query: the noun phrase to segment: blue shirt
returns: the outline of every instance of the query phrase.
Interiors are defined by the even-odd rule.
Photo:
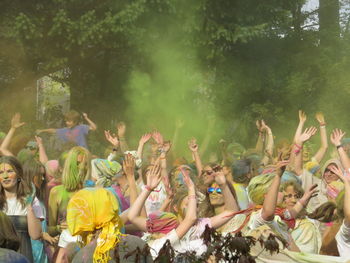
[[[75,143],[79,146],[83,147],[88,148],[87,145],[86,138],[90,128],[88,125],[78,125],[71,128],[66,128],[68,127],[58,129],[57,128],[56,133],[59,139],[63,140],[65,142],[71,142]]]

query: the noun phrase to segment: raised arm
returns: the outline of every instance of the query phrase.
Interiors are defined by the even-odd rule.
[[[297,175],[301,175],[303,171],[303,158],[302,154],[303,144],[313,136],[317,131],[318,130],[314,127],[310,127],[305,130],[302,134],[296,136],[295,139],[295,143],[293,146],[291,156],[293,157],[294,161],[294,169]]]
[[[128,183],[129,187],[130,199],[130,205],[132,206],[135,202],[137,198],[138,194],[137,187],[134,174],[135,172],[135,161],[134,157],[130,154],[128,154],[123,161],[123,170],[126,176]],[[128,210],[125,210],[120,216],[124,224],[128,221]]]
[[[188,146],[191,152],[192,152],[192,156],[195,162],[196,167],[198,175],[199,176],[203,175],[202,174],[203,168],[202,164],[198,150],[198,148],[199,148],[195,138],[193,138],[188,142]]]
[[[152,134],[151,133],[147,133],[145,134],[140,138],[138,147],[137,151],[137,155],[142,161],[142,155],[144,146],[149,140],[152,136]]]
[[[154,165],[150,170],[147,175],[147,184],[144,189],[139,195],[136,200],[131,206],[129,210],[128,217],[129,221],[132,223],[142,231],[147,232],[146,221],[147,223],[147,218],[140,215],[146,200],[152,191],[157,187],[161,180],[160,166],[158,165]]]
[[[344,222],[348,228],[349,226],[350,228],[350,177],[347,171],[345,174],[339,167],[335,166],[331,166],[330,169],[333,173],[334,173],[343,181],[345,189],[344,200]]]
[[[316,114],[316,118],[319,123],[320,127],[321,146],[317,152],[314,157],[317,161],[319,163],[321,162],[327,151],[328,147],[327,135],[326,128],[326,124],[323,113],[319,112]]]
[[[240,210],[235,198],[229,188],[229,186],[225,176],[221,169],[214,174],[215,182],[218,184],[222,191],[225,206],[224,207],[224,211],[218,215],[215,216],[210,218],[211,222],[211,226],[216,229],[220,227],[226,223],[231,219],[230,215],[233,213],[237,212]]]
[[[268,165],[269,163],[269,161],[273,155],[274,140],[271,128],[265,124],[264,120],[262,120],[261,123],[261,130],[267,133],[267,143],[264,152],[264,156],[261,162],[264,166]]]
[[[264,201],[261,215],[264,220],[267,221],[272,221],[274,218],[278,195],[281,179],[281,177],[284,171],[285,167],[288,163],[288,161],[280,161],[277,165],[276,175],[273,180],[271,185],[265,197]]]
[[[350,160],[346,152],[342,146],[342,145],[341,141],[344,136],[346,133],[344,132],[340,129],[334,129],[331,135],[331,141],[332,143],[337,149],[338,154],[340,158],[342,164],[346,171],[346,172],[350,172]]]
[[[256,152],[263,153],[264,141],[264,132],[262,128],[262,125],[260,120],[257,120],[256,123],[257,128],[259,132],[258,134],[258,138],[255,149]]]
[[[0,151],[5,155],[13,156],[11,155],[13,155],[9,150],[9,146],[16,129],[24,125],[25,123],[20,121],[21,117],[20,113],[17,113],[12,117],[11,122],[11,127],[9,131],[5,137],[0,147]]]
[[[89,119],[87,114],[85,113],[82,114],[84,118],[88,124],[89,125],[89,129],[92,131],[95,131],[97,129],[97,125],[90,119]]]
[[[311,198],[316,197],[318,192],[317,187],[319,185],[315,184],[314,184],[306,191],[302,197],[294,206],[290,211],[289,209],[290,215],[291,213],[292,218],[297,218],[298,214],[305,208],[306,208]]]
[[[36,134],[44,133],[55,134],[57,129],[51,128],[47,128],[49,129],[40,129],[36,130]]]
[[[110,161],[114,160],[116,156],[118,149],[119,145],[119,141],[118,137],[114,134],[113,135],[109,132],[111,131],[104,131],[105,137],[108,142],[112,145],[113,149],[111,154],[109,154],[108,159]]]
[[[46,164],[48,161],[48,157],[46,153],[45,148],[42,141],[42,138],[41,138],[37,136],[35,136],[36,141],[39,149],[39,160],[42,164]]]
[[[184,219],[183,220],[176,229],[177,236],[181,239],[184,236],[197,220],[197,202],[196,197],[195,186],[191,179],[187,173],[184,173],[184,181],[188,189],[188,202],[186,214]]]
[[[120,148],[123,153],[129,149],[125,136],[126,132],[126,124],[123,122],[119,122],[117,125],[117,132],[120,143]]]

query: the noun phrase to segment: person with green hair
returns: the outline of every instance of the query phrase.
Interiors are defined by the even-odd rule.
[[[64,248],[71,241],[76,241],[76,238],[72,238],[67,228],[66,217],[66,211],[69,200],[77,191],[83,188],[84,181],[90,178],[91,154],[87,149],[79,146],[75,146],[70,150],[65,161],[62,177],[62,185],[55,186],[50,192],[49,199],[49,210],[48,233],[52,236],[60,235],[59,246],[59,250],[57,258],[58,262],[63,259],[65,253]]]

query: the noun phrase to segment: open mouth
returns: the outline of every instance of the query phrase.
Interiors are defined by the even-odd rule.
[[[11,180],[9,179],[4,180],[2,182],[3,184],[7,184],[11,183]]]

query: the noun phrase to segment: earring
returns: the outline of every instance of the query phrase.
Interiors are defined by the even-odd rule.
[[[18,177],[17,182],[21,182],[21,179],[19,178]]]

